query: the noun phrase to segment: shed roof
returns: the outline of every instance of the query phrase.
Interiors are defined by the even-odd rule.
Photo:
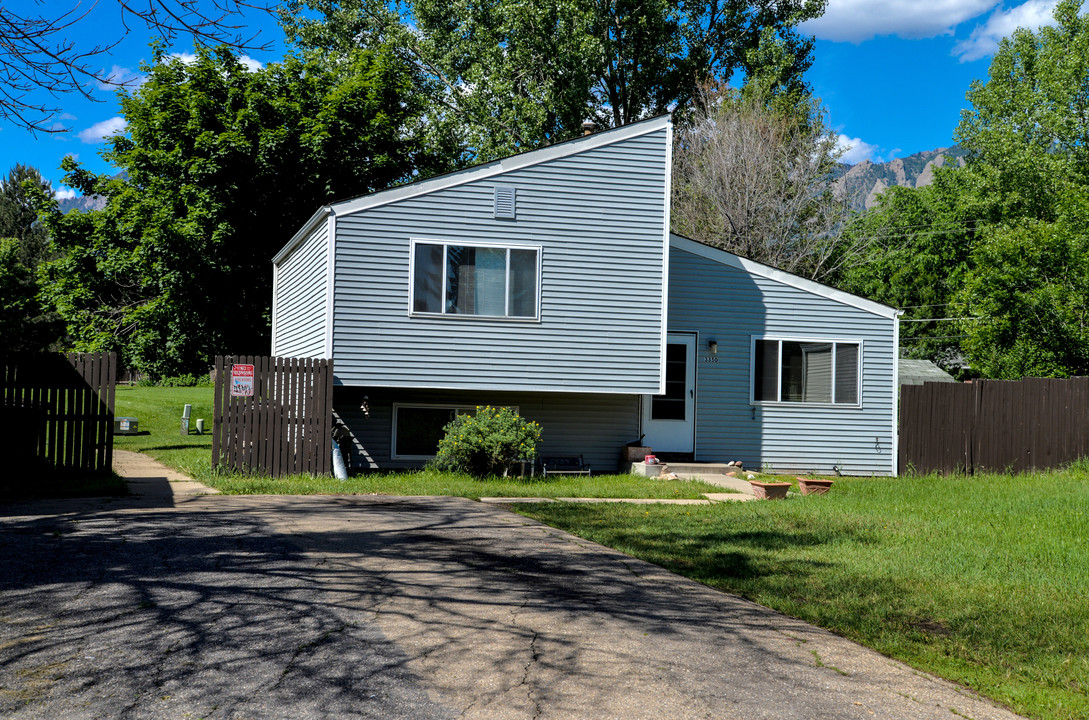
[[[756,276],[765,278],[883,317],[894,319],[901,315],[901,310],[832,287],[743,257],[725,250],[707,245],[671,232],[670,241],[673,247],[734,267]]]
[[[956,382],[953,376],[943,370],[930,360],[899,358],[899,384],[904,385],[920,385],[926,382]]]

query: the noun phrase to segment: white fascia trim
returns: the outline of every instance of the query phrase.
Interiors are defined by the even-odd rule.
[[[488,392],[534,393],[627,396],[638,397],[656,394],[651,388],[618,390],[614,389],[603,389],[599,386],[584,388],[580,386],[569,386],[549,387],[537,386],[532,388],[491,385],[412,384],[389,382],[375,382],[368,380],[355,382],[337,375],[335,379],[337,385],[347,387],[362,387],[390,389]]]
[[[900,324],[899,318],[903,311],[898,311],[894,323],[894,332],[892,354],[893,369],[892,380],[892,416],[891,420],[892,464],[889,472],[892,477],[898,477],[898,462],[899,444],[898,427],[899,405],[899,366]]]
[[[327,244],[326,275],[325,279],[326,285],[324,343],[324,359],[333,359],[333,329],[335,294],[336,240],[336,215],[329,212],[327,220]]]
[[[667,134],[666,149],[664,161],[664,182],[663,215],[664,219],[663,238],[662,283],[662,306],[660,340],[659,346],[660,358],[660,385],[658,394],[665,394],[666,370],[666,349],[668,338],[668,304],[670,267],[671,223],[671,191],[672,169],[673,135],[673,127],[671,120],[666,124]]]
[[[816,282],[739,256],[724,250],[711,247],[682,236],[671,234],[671,243],[673,247],[738,269],[753,275],[771,280],[846,305],[889,319],[898,318],[900,310]]]
[[[274,263],[273,268],[272,291],[271,320],[270,355],[274,357],[277,355],[276,348],[277,323],[278,309],[278,286],[279,266]]]
[[[284,260],[296,247],[306,239],[309,235],[331,211],[331,207],[327,205],[318,209],[304,225],[300,228],[286,245],[273,257],[272,262],[277,265]]]
[[[527,167],[567,157],[672,127],[670,116],[664,115],[656,118],[603,131],[552,146],[531,151],[430,179],[420,181],[330,205],[336,215],[347,215],[425,194],[484,179]]]

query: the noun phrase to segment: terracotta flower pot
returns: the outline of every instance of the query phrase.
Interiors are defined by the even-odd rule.
[[[798,477],[797,479],[800,491],[802,495],[819,494],[826,494],[831,487],[834,481],[829,479],[822,479]]]
[[[753,489],[755,498],[760,499],[785,499],[788,491],[791,486],[790,482],[763,482],[755,480],[750,480],[749,482]]]

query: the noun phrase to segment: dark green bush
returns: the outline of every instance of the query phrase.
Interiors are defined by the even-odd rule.
[[[433,466],[442,470],[470,473],[478,477],[501,476],[511,469],[519,460],[535,460],[541,433],[540,424],[526,420],[509,408],[494,408],[490,406],[477,406],[475,415],[459,415],[444,427],[445,434],[439,445]]]
[[[208,373],[199,376],[191,373],[181,375],[161,377],[157,379],[143,378],[137,384],[141,387],[211,387],[213,384]]]

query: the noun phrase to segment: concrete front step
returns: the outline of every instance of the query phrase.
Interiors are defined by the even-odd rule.
[[[673,472],[679,475],[683,474],[720,475],[725,475],[727,472],[736,471],[738,468],[722,463],[675,462],[667,462],[663,469],[663,473]]]
[[[694,480],[699,480],[706,483],[733,490],[737,492],[752,495],[753,493],[752,487],[744,477],[745,473],[741,472],[735,477],[721,474],[702,472],[673,472],[679,479]],[[667,468],[666,472],[671,472]]]

